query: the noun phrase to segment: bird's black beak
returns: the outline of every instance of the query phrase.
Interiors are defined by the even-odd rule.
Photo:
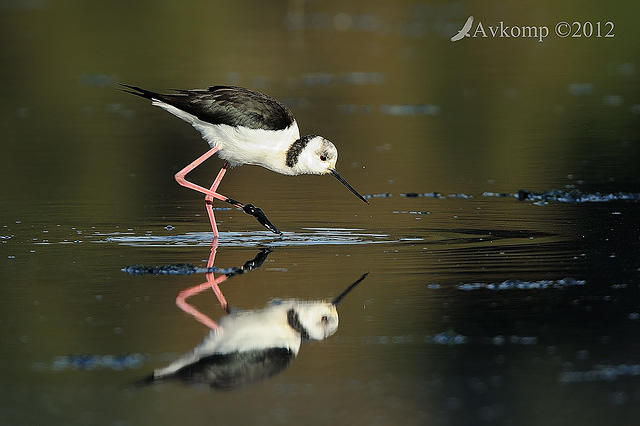
[[[342,299],[344,299],[347,295],[349,293],[362,281],[367,277],[368,273],[368,272],[364,274],[357,280],[346,289],[338,296],[332,301],[332,305],[336,306],[340,303]]]
[[[340,175],[335,169],[329,169],[331,174],[338,180],[343,184],[354,194],[360,199],[367,204],[369,204],[369,201],[367,200],[359,193],[343,178]]]

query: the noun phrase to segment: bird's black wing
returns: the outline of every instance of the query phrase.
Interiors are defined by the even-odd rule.
[[[126,91],[149,99],[157,99],[195,116],[201,120],[213,124],[225,124],[236,127],[241,126],[253,129],[280,130],[287,128],[295,121],[291,112],[283,105],[274,99],[264,94],[239,87],[231,86],[214,86],[207,89],[178,90],[173,94],[162,94],[149,91],[135,86],[122,85],[134,91]]]

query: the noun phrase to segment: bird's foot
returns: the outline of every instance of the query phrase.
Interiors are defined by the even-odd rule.
[[[258,221],[258,222],[264,226],[269,230],[277,234],[282,235],[282,233],[276,227],[267,217],[262,209],[251,204],[247,204],[242,207],[242,209],[244,212],[255,217]]]

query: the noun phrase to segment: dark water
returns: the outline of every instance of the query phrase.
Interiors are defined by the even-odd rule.
[[[634,424],[640,412],[640,245],[639,160],[640,67],[635,5],[532,2],[486,4],[397,2],[205,2],[188,6],[170,2],[138,2],[128,5],[16,0],[0,3],[0,121],[3,130],[0,199],[0,269],[4,291],[0,304],[0,423],[5,424],[344,424],[583,424]],[[274,95],[292,107],[303,133],[319,133],[335,142],[340,152],[338,170],[372,202],[367,207],[329,176],[284,177],[251,165],[230,171],[219,189],[223,194],[261,206],[285,236],[279,238],[238,210],[216,210],[222,233],[214,260],[217,268],[241,267],[267,247],[272,250],[260,268],[231,277],[219,286],[232,311],[261,309],[272,299],[330,300],[366,271],[370,275],[339,305],[340,324],[335,336],[302,345],[294,362],[274,377],[225,392],[173,380],[142,387],[134,384],[194,348],[207,334],[207,328],[174,304],[180,291],[208,281],[206,275],[130,275],[123,267],[185,264],[204,269],[211,252],[211,235],[200,195],[175,185],[172,175],[207,149],[190,126],[113,87],[119,81],[156,89],[203,87],[217,83],[238,84]],[[476,39],[448,41],[470,14],[487,23],[553,24],[559,20],[614,20],[617,36],[607,39]],[[225,314],[210,289],[188,299],[201,312],[217,321]],[[193,179],[206,186],[221,165],[216,158],[193,173]]]

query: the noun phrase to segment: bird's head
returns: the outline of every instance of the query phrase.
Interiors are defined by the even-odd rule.
[[[338,151],[334,144],[321,136],[310,135],[300,139],[302,146],[295,164],[295,169],[301,174],[328,174],[335,168],[338,156]]]
[[[287,153],[287,162],[295,170],[296,174],[330,174],[336,178],[361,200],[368,204],[370,203],[361,195],[337,172],[336,167],[338,156],[338,151],[333,143],[321,136],[309,135],[301,138],[293,144]]]
[[[332,335],[336,332],[339,323],[337,310],[335,305],[329,302],[317,302],[298,302],[294,308],[290,312],[290,317],[289,321],[297,321],[306,334],[306,338],[314,340],[322,340]]]

